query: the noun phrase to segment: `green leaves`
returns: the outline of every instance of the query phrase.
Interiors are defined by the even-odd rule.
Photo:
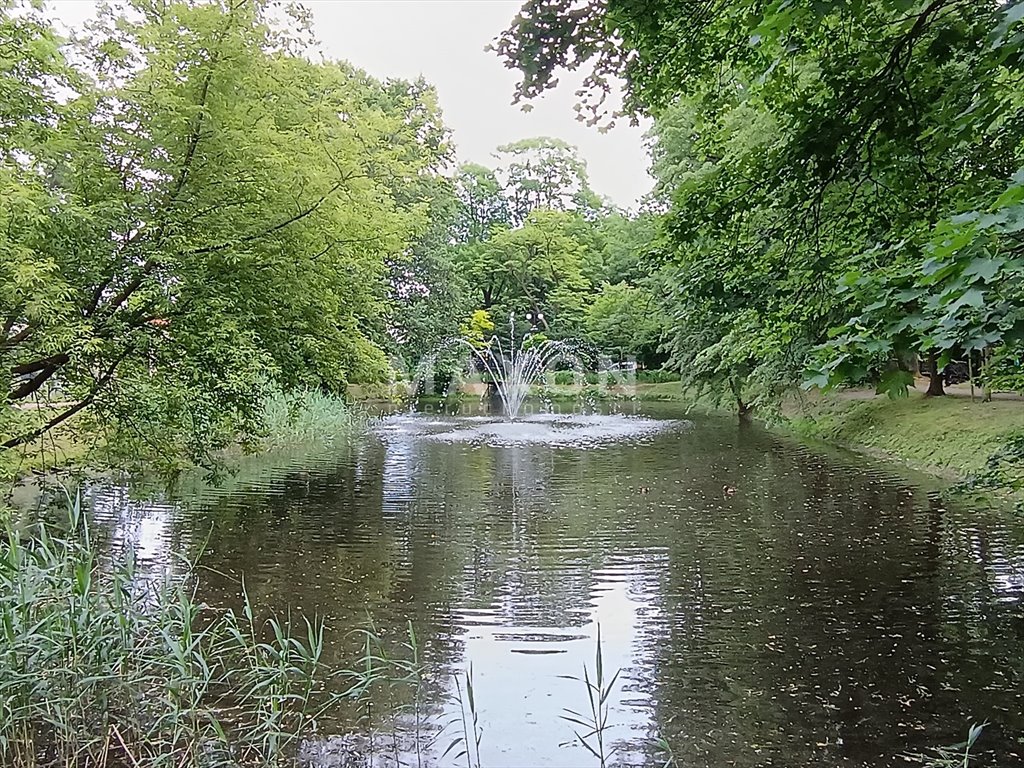
[[[345,64],[307,60],[299,40],[269,27],[270,5],[169,2],[137,17],[103,6],[96,24],[72,48],[79,70],[70,70],[50,28],[37,16],[0,11],[0,28],[17,53],[0,61],[0,98],[17,106],[19,119],[0,128],[0,273],[0,363],[9,399],[20,400],[60,384],[59,401],[91,405],[116,434],[123,425],[163,452],[205,456],[232,440],[258,433],[261,395],[268,378],[287,388],[307,386],[340,393],[348,381],[386,378],[385,331],[389,265],[404,256],[412,239],[427,229],[427,208],[412,192],[437,173],[448,152],[434,93],[425,83],[378,82]],[[1,442],[31,439],[31,432],[4,436]]]
[[[553,83],[557,69],[593,65],[593,84],[614,72],[626,78],[628,107],[655,117],[652,152],[658,204],[667,211],[663,268],[676,338],[669,340],[673,362],[694,378],[732,388],[732,382],[762,380],[764,397],[772,398],[809,368],[818,384],[882,377],[911,363],[912,355],[938,348],[957,355],[980,344],[1011,344],[1021,325],[1020,233],[1024,231],[1024,173],[1018,151],[1024,138],[1020,3],[920,3],[909,0],[798,3],[741,1],[710,7],[682,0],[647,2],[641,15],[619,0],[573,6],[573,23],[559,24],[570,3],[531,0],[497,46],[509,64],[524,69],[521,95],[531,97]],[[883,390],[899,392],[906,377],[888,376]],[[600,43],[612,38],[623,43],[615,52]]]
[[[657,368],[659,363],[658,350],[668,322],[656,297],[648,290],[623,283],[605,284],[591,304],[586,308],[584,321],[587,339],[606,355],[614,359],[619,359],[625,356],[635,357],[645,368]]]
[[[991,282],[1001,270],[1004,264],[1004,259],[986,257],[973,258],[963,273],[963,277],[968,278],[975,277],[979,278],[985,282]]]
[[[895,369],[891,369],[883,372],[876,387],[876,394],[885,394],[891,398],[904,398],[908,396],[909,388],[913,387],[914,383],[914,375],[910,372],[905,370]]]

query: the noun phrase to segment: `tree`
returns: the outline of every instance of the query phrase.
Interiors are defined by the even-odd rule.
[[[513,312],[521,316],[544,317],[539,322],[540,327],[556,336],[570,336],[581,329],[584,303],[583,297],[590,287],[581,273],[587,247],[577,236],[577,220],[574,214],[548,210],[538,210],[529,214],[522,227],[497,232],[492,238],[469,252],[473,260],[467,263],[467,273],[471,284],[479,290],[483,308],[489,310],[496,321],[501,322]]]
[[[453,243],[453,233],[459,222],[460,204],[455,195],[454,185],[442,177],[428,176],[421,180],[418,198],[429,205],[427,228],[414,241],[406,253],[392,259],[389,296],[389,325],[392,351],[401,357],[405,368],[414,369],[420,361],[438,352],[444,341],[458,335],[458,319],[469,311],[469,286],[456,261],[456,247]]]
[[[586,216],[600,210],[601,203],[589,187],[585,163],[579,156],[576,148],[559,139],[540,137],[506,144],[498,148],[499,167],[505,180],[511,223],[515,226],[523,223],[530,212],[539,209],[566,211],[577,211]]]
[[[478,243],[488,239],[495,230],[509,227],[510,221],[509,201],[504,190],[493,171],[480,165],[468,163],[459,166],[455,186],[459,207],[454,226],[454,236],[457,243],[464,244]]]
[[[593,258],[592,280],[595,284],[624,282],[634,286],[646,281],[658,253],[656,242],[659,230],[658,219],[652,214],[629,216],[617,211],[610,211],[594,222],[596,244],[594,250],[598,252]]]
[[[1017,248],[1013,185],[1005,186],[1020,164],[1020,5],[934,0],[913,7],[900,0],[767,4],[749,0],[725,4],[670,0],[639,4],[624,0],[573,4],[556,0],[530,0],[495,48],[524,74],[516,98],[531,98],[555,83],[557,70],[591,65],[587,114],[597,120],[612,73],[627,79],[627,109],[656,117],[655,168],[666,219],[665,255],[677,328],[676,362],[744,387],[742,379],[760,379],[760,397],[774,398],[771,381],[794,382],[817,344],[812,383],[833,383],[877,375],[881,389],[899,394],[911,379],[905,362],[914,352],[935,356],[939,363],[955,348],[1018,344],[1015,288],[996,290],[997,276],[1013,277]]]
[[[620,360],[626,356],[634,357],[645,368],[657,367],[661,362],[658,351],[665,329],[665,322],[658,299],[645,289],[621,283],[603,285],[601,291],[586,308],[585,322],[586,338],[604,353]]]
[[[301,56],[302,18],[292,18],[296,34],[285,34],[269,22],[272,3],[218,4],[173,2],[134,8],[130,14],[102,6],[97,24],[82,41],[62,47],[45,21],[30,9],[5,4],[0,12],[5,47],[0,82],[17,107],[0,125],[0,273],[0,358],[9,404],[34,399],[56,384],[64,406],[41,421],[4,434],[3,447],[19,446],[88,407],[116,432],[202,456],[237,436],[258,433],[260,396],[267,382],[340,391],[347,381],[384,377],[388,366],[382,348],[387,258],[401,252],[425,219],[421,207],[399,207],[394,194],[405,182],[432,171],[442,150],[425,126],[438,124],[436,108],[421,88],[381,84],[344,64],[311,62]]]

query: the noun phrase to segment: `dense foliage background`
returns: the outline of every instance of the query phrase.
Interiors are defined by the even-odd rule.
[[[550,138],[503,146],[498,169],[451,166],[452,149],[431,87],[422,82],[378,81],[344,63],[321,60],[302,9],[269,2],[124,2],[100,6],[97,19],[68,40],[59,36],[42,7],[17,0],[0,2],[0,371],[8,405],[0,415],[0,441],[5,449],[26,445],[72,418],[124,457],[148,453],[201,461],[231,442],[252,443],[265,428],[265,403],[281,391],[345,392],[349,383],[382,382],[413,368],[480,310],[497,319],[498,332],[510,314],[531,312],[549,336],[591,336],[615,354],[656,355],[658,329],[652,324],[634,340],[620,319],[649,299],[637,251],[646,225],[612,210],[590,190],[584,164],[571,146]]]
[[[657,0],[530,0],[495,47],[522,76],[518,98],[531,98],[553,84],[560,69],[590,66],[582,112],[595,122],[612,118],[602,108],[613,76],[626,78],[629,111],[654,116],[653,161],[664,236],[657,253],[671,317],[671,361],[692,379],[731,389],[741,398],[768,404],[795,382],[824,385],[870,381],[895,394],[905,393],[918,359],[934,370],[952,359],[968,360],[990,386],[1019,389],[1022,334],[1022,159],[1021,3],[962,0],[835,0],[823,2]],[[941,394],[940,378],[934,376],[931,394]]]
[[[346,392],[348,385],[406,377],[455,335],[505,333],[512,317],[547,337],[581,339],[592,356],[678,370],[686,381],[733,398],[740,413],[774,406],[794,387],[870,383],[895,396],[905,393],[915,373],[963,360],[984,387],[1024,389],[1018,361],[1024,345],[1022,3],[963,0],[822,2],[657,0],[530,0],[493,47],[523,75],[517,98],[531,98],[554,84],[560,68],[590,67],[579,114],[596,125],[617,119],[603,104],[616,76],[626,79],[628,112],[653,116],[650,146],[656,188],[639,213],[617,210],[590,189],[584,160],[563,140],[541,137],[501,146],[493,167],[457,166],[433,89],[424,82],[378,81],[347,64],[321,59],[302,10],[266,2],[128,2],[104,5],[88,28],[62,40],[39,7],[19,0],[0,0],[0,369],[7,392],[0,429],[4,448],[24,446],[74,416],[116,451],[201,458],[232,442],[250,443],[262,432],[267,398],[294,391]],[[933,376],[930,393],[942,394],[942,377]]]

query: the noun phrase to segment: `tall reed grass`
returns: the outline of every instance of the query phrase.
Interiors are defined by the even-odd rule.
[[[600,768],[605,768],[616,751],[614,747],[609,748],[606,737],[609,726],[609,700],[621,671],[617,669],[610,679],[606,678],[603,660],[600,624],[597,625],[595,664],[593,676],[585,664],[582,678],[574,676],[562,676],[563,678],[582,683],[586,691],[589,710],[582,712],[566,708],[562,718],[576,727],[574,731],[577,741],[594,757],[598,760]]]
[[[288,392],[273,392],[265,399],[263,417],[265,432],[264,447],[271,448],[315,442],[327,442],[360,434],[366,429],[370,418],[362,411],[349,405],[342,396],[306,389]]]
[[[0,764],[14,768],[47,768],[61,766],[203,768],[207,766],[277,766],[290,759],[303,736],[312,730],[318,710],[315,693],[322,673],[323,627],[319,623],[257,618],[247,597],[240,615],[232,611],[216,612],[197,601],[192,578],[147,582],[140,578],[131,556],[99,569],[78,499],[69,499],[66,531],[42,524],[27,536],[9,528],[0,533]]]

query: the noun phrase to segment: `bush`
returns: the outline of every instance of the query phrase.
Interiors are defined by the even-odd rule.
[[[681,381],[681,375],[677,372],[658,369],[654,370],[638,370],[636,373],[636,381],[639,383],[645,383],[656,384]]]
[[[576,384],[579,373],[572,370],[563,370],[554,372],[553,379],[555,385],[571,385]],[[595,373],[589,372],[583,374],[584,382],[588,384],[597,384],[599,376]]]

